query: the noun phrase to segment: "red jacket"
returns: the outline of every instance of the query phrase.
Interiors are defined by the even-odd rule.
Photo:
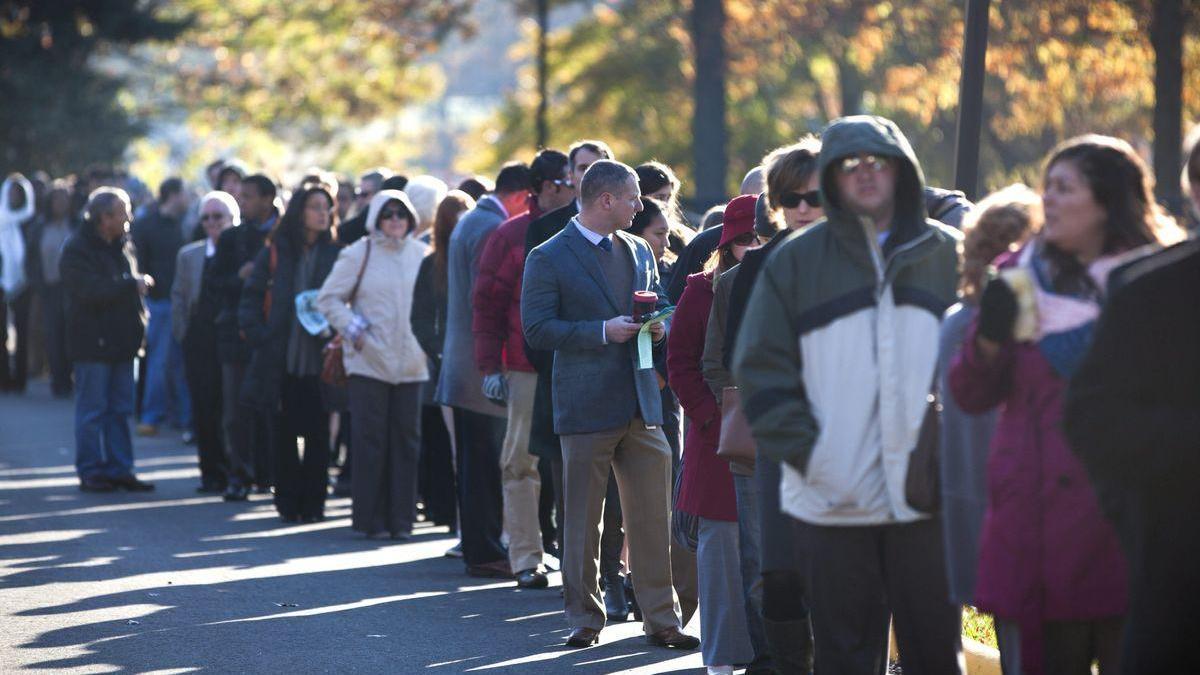
[[[701,362],[705,344],[706,329],[714,296],[711,277],[704,273],[696,273],[689,276],[672,321],[667,346],[667,366],[670,386],[679,400],[690,423],[685,442],[682,481],[676,507],[686,513],[713,520],[737,521],[737,509],[733,478],[728,462],[717,456],[721,421],[720,410],[715,397],[702,375]]]
[[[530,210],[505,221],[491,234],[480,256],[479,269],[472,296],[475,361],[480,371],[485,374],[505,370],[536,372],[525,355],[520,305],[523,271],[525,260],[525,239],[529,224],[543,213],[531,199]]]

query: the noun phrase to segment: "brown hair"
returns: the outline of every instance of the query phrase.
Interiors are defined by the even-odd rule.
[[[460,217],[464,212],[475,208],[475,200],[466,192],[456,189],[448,192],[439,204],[434,219],[431,242],[434,259],[435,287],[440,294],[446,292],[448,283],[448,253],[450,237]]]
[[[705,262],[702,271],[707,273],[712,272],[714,279],[740,263],[734,256],[732,250],[733,243],[731,242],[714,250]]]
[[[996,257],[1022,243],[1041,227],[1042,216],[1040,196],[1024,184],[1015,184],[991,194],[977,204],[967,215],[962,225],[964,235],[962,272],[959,287],[964,299],[976,302],[985,284],[988,268]]]
[[[814,135],[810,134],[803,137],[796,143],[775,149],[763,158],[762,165],[766,172],[766,194],[771,218],[778,228],[782,228],[780,198],[788,192],[802,188],[818,168],[818,156],[821,149],[821,141]]]
[[[1113,137],[1089,134],[1067,140],[1053,150],[1044,166],[1043,184],[1054,164],[1069,160],[1080,172],[1086,181],[1094,199],[1105,212],[1103,254],[1112,254],[1152,243],[1165,243],[1179,239],[1182,234],[1172,219],[1166,216],[1153,197],[1154,178],[1145,163],[1128,142]],[[1059,292],[1079,283],[1087,283],[1086,272],[1074,256],[1066,255],[1053,246],[1047,246],[1046,250],[1060,270],[1052,283]]]

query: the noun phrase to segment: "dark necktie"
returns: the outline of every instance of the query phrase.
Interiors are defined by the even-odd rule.
[[[597,245],[606,252],[612,252],[612,244],[611,240],[606,237],[600,240]]]

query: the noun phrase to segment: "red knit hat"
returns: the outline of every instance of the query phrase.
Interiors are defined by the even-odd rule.
[[[735,198],[725,206],[722,233],[718,247],[724,246],[744,234],[754,232],[755,207],[758,200],[758,195],[742,195]]]

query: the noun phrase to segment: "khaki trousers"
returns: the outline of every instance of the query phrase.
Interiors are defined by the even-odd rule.
[[[509,371],[507,375],[508,388],[507,427],[501,454],[501,475],[504,510],[504,525],[509,537],[508,555],[511,569],[516,572],[539,567],[544,559],[539,516],[540,475],[538,469],[538,458],[529,452],[529,443],[533,405],[537,381],[537,373]]]
[[[610,470],[615,474],[618,485],[629,552],[629,565],[636,583],[636,593],[643,616],[645,633],[649,634],[680,625],[678,602],[672,584],[669,521],[671,490],[671,450],[661,429],[647,429],[641,420],[635,419],[625,426],[602,432],[562,436],[565,498],[563,577],[566,618],[571,627],[604,628],[606,618],[599,589],[599,547],[603,509]]]

